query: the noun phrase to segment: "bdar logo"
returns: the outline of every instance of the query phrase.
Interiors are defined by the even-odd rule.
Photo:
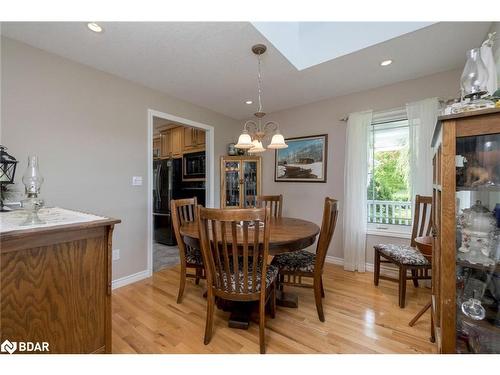
[[[0,346],[0,351],[3,352],[9,352],[7,353],[12,354],[16,351],[17,347],[17,343],[15,342],[10,342],[9,340],[5,340]]]

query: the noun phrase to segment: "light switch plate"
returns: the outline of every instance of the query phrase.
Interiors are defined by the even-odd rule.
[[[112,260],[115,261],[120,259],[120,249],[114,249],[112,252]]]
[[[143,180],[142,176],[133,176],[132,181],[132,186],[142,186],[143,182]]]

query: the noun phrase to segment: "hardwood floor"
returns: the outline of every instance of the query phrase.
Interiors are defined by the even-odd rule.
[[[266,318],[266,337],[267,353],[435,353],[435,345],[429,342],[430,328],[430,315],[428,311],[413,328],[407,325],[410,320],[430,299],[430,289],[423,287],[418,288],[408,285],[406,309],[398,308],[397,284],[381,281],[379,287],[373,286],[373,273],[360,274],[345,271],[339,266],[325,264],[324,284],[326,296],[324,303],[326,323],[318,321],[312,289],[292,288],[299,296],[299,309],[278,307],[276,319]],[[216,309],[213,338],[208,346],[203,344],[206,310],[206,302],[202,295],[204,291],[203,280],[197,287],[192,280],[188,280],[182,304],[176,304],[179,275],[179,266],[156,272],[153,277],[118,289],[113,292],[113,353],[259,353],[258,324],[252,323],[248,331],[227,328],[228,313]]]

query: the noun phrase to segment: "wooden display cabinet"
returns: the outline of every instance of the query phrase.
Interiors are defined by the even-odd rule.
[[[499,222],[494,215],[494,210],[500,202],[500,109],[489,109],[479,111],[439,117],[432,140],[433,154],[433,264],[432,287],[432,319],[439,353],[500,353],[500,259]]]
[[[256,203],[256,196],[261,194],[261,157],[257,156],[221,156],[221,197],[220,208],[244,208],[255,207]]]

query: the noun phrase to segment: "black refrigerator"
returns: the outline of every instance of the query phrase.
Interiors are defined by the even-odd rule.
[[[176,245],[175,235],[173,230],[170,206],[171,199],[178,199],[182,198],[182,159],[163,159],[153,161],[153,213],[154,235],[154,241],[167,245],[172,246]]]

